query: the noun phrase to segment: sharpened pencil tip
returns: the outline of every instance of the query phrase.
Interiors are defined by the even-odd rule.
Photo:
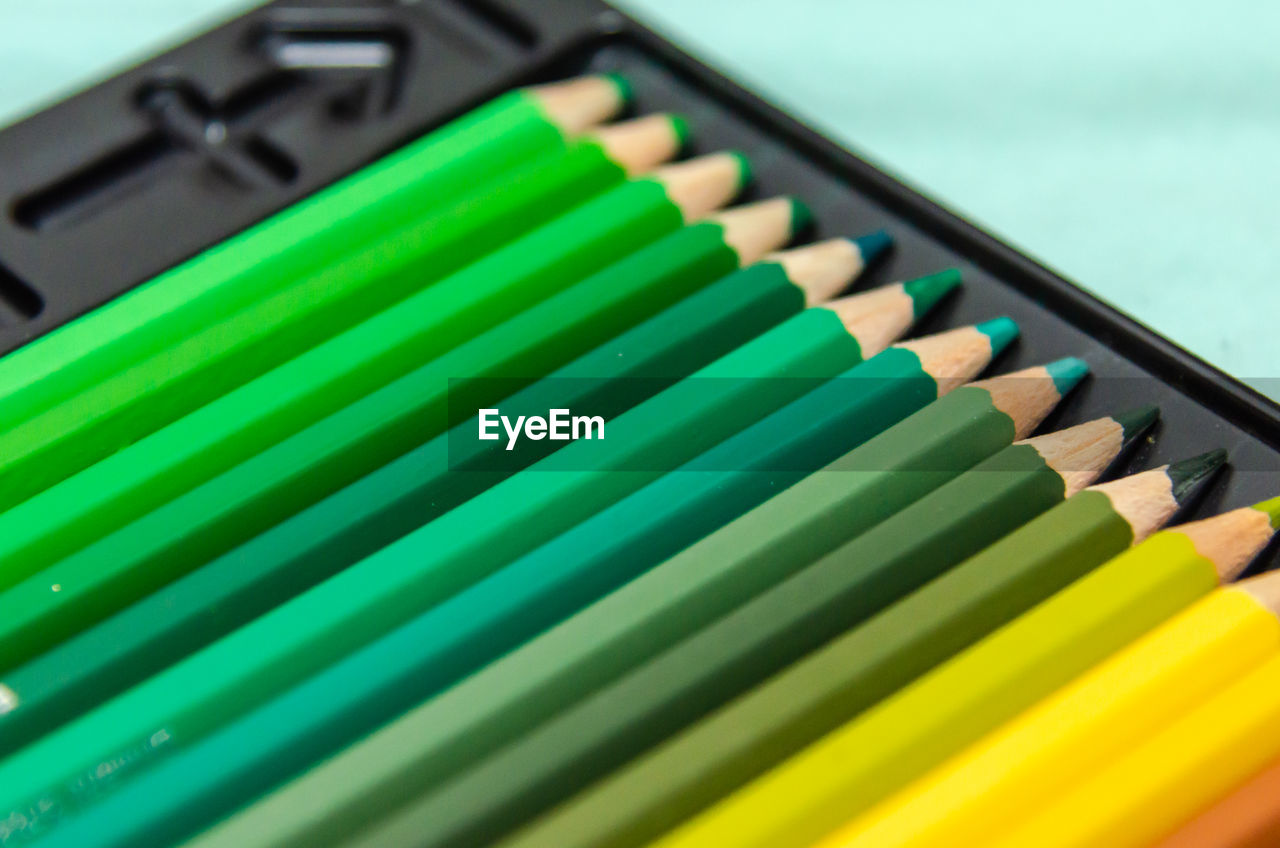
[[[893,247],[893,238],[884,230],[879,230],[851,239],[851,240],[858,249],[864,265],[869,266],[879,258],[888,252]]]
[[[977,324],[974,328],[988,336],[993,356],[1001,352],[1019,336],[1020,331],[1018,325],[1010,317],[1002,316],[991,320]]]
[[[947,294],[961,284],[961,273],[956,269],[948,269],[941,272],[911,280],[903,283],[903,290],[912,300],[915,319],[919,319],[929,311]],[[986,334],[992,338],[992,348],[996,349],[996,338],[990,333]],[[1015,335],[1017,331],[1016,324],[1013,328]]]
[[[811,211],[807,204],[795,197],[789,197],[791,208],[791,235],[793,238],[811,224],[813,219]]]
[[[616,88],[618,97],[622,104],[626,105],[632,102],[634,95],[634,90],[630,81],[619,73],[611,72],[602,75],[604,79],[611,83]]]
[[[1123,428],[1123,441],[1127,444],[1150,427],[1159,419],[1160,409],[1154,405],[1145,405],[1140,407],[1111,416],[1111,418]]]
[[[1257,504],[1252,507],[1268,515],[1270,519],[1273,529],[1280,530],[1280,497],[1276,497]]]
[[[1222,449],[1216,449],[1205,453],[1170,464],[1166,471],[1171,483],[1172,494],[1176,502],[1180,505],[1188,501],[1226,463],[1227,453]]]
[[[1053,381],[1059,396],[1065,396],[1090,373],[1089,365],[1083,360],[1076,357],[1067,357],[1050,363],[1044,366],[1045,370]]]

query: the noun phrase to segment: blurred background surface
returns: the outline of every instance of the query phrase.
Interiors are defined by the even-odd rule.
[[[620,4],[755,89],[1209,361],[1280,398],[1280,165],[1280,4],[1263,0],[1071,0],[1003,0],[860,2],[853,0],[625,0]],[[13,120],[254,4],[240,0],[0,0],[0,125]]]

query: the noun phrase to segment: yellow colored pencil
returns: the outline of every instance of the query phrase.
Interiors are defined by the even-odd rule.
[[[1109,562],[708,809],[657,843],[664,848],[704,846],[809,846],[957,754],[1207,594],[1221,580],[1237,575],[1272,536],[1280,499],[1161,532]],[[1219,597],[1200,618],[1245,617],[1256,632],[1225,635],[1214,641],[1208,629],[1195,634],[1227,649],[1228,658],[1186,689],[1207,691],[1258,663],[1280,644],[1280,621],[1241,590]],[[842,832],[832,845],[884,848],[908,844],[962,846],[986,844],[991,816],[978,819],[977,837],[914,842],[918,832],[935,833],[928,824],[956,802],[946,796],[923,805],[913,799],[895,811],[893,828],[877,828],[873,839],[858,828]],[[1159,656],[1141,675],[1178,678],[1186,667]],[[1095,711],[1112,693],[1104,689],[1079,709]],[[952,786],[956,800],[972,800],[971,783]],[[1042,740],[1022,736],[1025,751]]]
[[[919,848],[991,843],[999,831],[1015,828],[1039,806],[1060,795],[1069,786],[1106,765],[1113,757],[1164,727],[1229,684],[1280,652],[1280,574],[1269,574],[1219,590],[1185,610],[1040,703],[822,843],[822,848]],[[1245,528],[1210,519],[1152,537],[1180,537],[1203,549],[1213,543],[1232,543]],[[1168,555],[1173,545],[1167,542],[1147,550],[1148,557]],[[1217,540],[1197,531],[1206,525],[1216,533]]]
[[[1280,752],[1280,657],[1275,657],[1110,765],[1060,797],[1006,837],[994,843],[995,848],[1096,848],[1141,848],[1168,833],[1240,783]]]

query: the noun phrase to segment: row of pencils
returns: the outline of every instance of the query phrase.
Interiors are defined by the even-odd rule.
[[[784,196],[733,205],[752,177],[745,155],[721,151],[676,162],[691,129],[674,115],[614,120],[631,97],[623,78],[588,76],[504,94],[285,211],[0,360],[0,845],[58,846],[594,848],[728,846],[855,848],[1272,845],[1280,830],[1280,578],[1267,574],[1236,582],[1280,526],[1280,499],[1170,528],[1227,459],[1221,450],[1102,482],[1159,418],[1147,405],[1037,436],[1037,427],[1090,371],[1075,357],[988,377],[984,373],[1020,333],[1008,317],[910,339],[912,325],[962,285],[955,270],[846,295],[847,288],[893,246],[885,232],[792,245],[811,223],[803,202]],[[517,451],[476,438],[479,407],[517,416],[564,408],[607,418],[606,439],[524,442]]]

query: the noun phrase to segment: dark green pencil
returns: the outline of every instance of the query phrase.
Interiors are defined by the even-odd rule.
[[[414,846],[483,843],[506,834],[786,666],[1087,485],[1156,417],[1149,408],[1123,416],[1100,420],[1016,444],[1000,452],[707,627],[419,799],[385,825],[370,831],[368,844],[401,845],[411,832]]]
[[[826,550],[883,519],[1030,431],[1086,371],[1079,360],[1066,360],[961,387],[574,616],[285,787],[222,827],[229,835],[220,845],[306,845],[321,837],[352,834],[488,754],[804,566],[826,542]],[[926,354],[922,340],[904,345]]]
[[[647,843],[1127,548],[1166,524],[1223,462],[1224,454],[1220,451],[1088,488],[1066,500],[689,728],[555,810],[502,845],[506,848],[623,848]],[[882,763],[867,762],[865,783],[884,797],[912,776],[896,767],[891,782]],[[856,800],[862,808],[874,800],[868,797]]]

